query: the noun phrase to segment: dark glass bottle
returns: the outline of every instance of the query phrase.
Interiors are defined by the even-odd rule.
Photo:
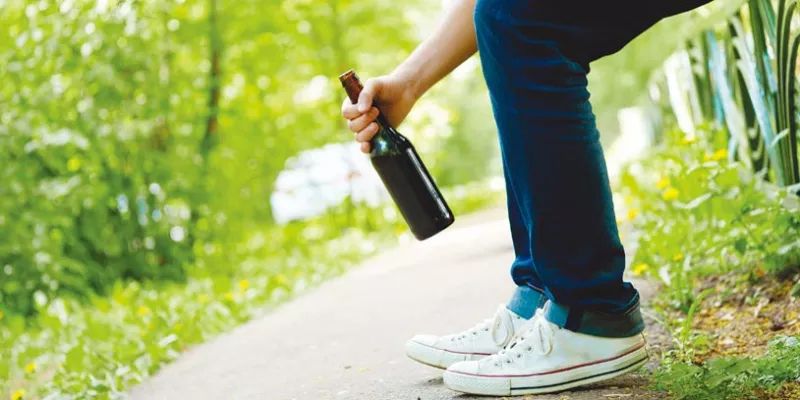
[[[421,241],[431,237],[454,223],[454,216],[445,200],[410,141],[391,126],[383,115],[379,113],[376,122],[379,126],[379,132],[372,138],[370,156],[371,162],[415,237]],[[353,70],[349,70],[339,78],[351,101],[356,104],[363,86]]]

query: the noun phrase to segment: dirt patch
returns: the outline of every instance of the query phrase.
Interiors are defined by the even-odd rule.
[[[781,386],[780,388],[773,392],[765,390],[756,390],[756,398],[763,400],[795,400],[800,399],[800,382],[788,382]]]
[[[757,358],[763,356],[768,343],[778,335],[800,337],[800,274],[778,277],[759,273],[745,274],[739,272],[718,276],[706,277],[698,283],[699,293],[711,288],[712,292],[699,305],[692,321],[692,331],[699,336],[694,342],[692,360],[695,364],[700,365],[711,359],[723,357],[752,357]],[[777,390],[758,389],[753,397],[745,397],[767,400],[800,400],[800,381],[786,382]],[[663,337],[659,336],[653,342],[662,344],[661,351],[666,351],[674,345],[669,334],[665,332]],[[681,320],[686,316],[676,311],[670,313],[670,319]]]
[[[721,277],[708,278],[703,284],[703,288],[714,288],[714,293],[703,301],[695,316],[693,325],[696,331],[708,338],[707,347],[700,346],[694,360],[699,363],[711,358],[723,356],[758,356],[764,353],[767,343],[777,335],[800,336],[800,294],[792,295],[800,276],[784,279],[768,276],[760,277],[729,274]]]

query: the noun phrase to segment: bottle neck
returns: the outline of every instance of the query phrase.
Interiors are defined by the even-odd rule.
[[[352,104],[356,104],[363,87],[359,79],[353,70],[349,70],[349,71],[341,75],[340,78],[342,84]],[[375,106],[379,111],[376,121],[380,128],[378,134],[373,139],[383,135],[387,140],[393,138],[403,140],[402,136],[392,127],[379,107]]]
[[[386,118],[383,114],[383,113],[379,111],[379,113],[375,121],[379,126],[380,130],[390,132],[392,132],[392,134],[394,130],[391,126]]]
[[[373,138],[377,138],[379,135],[384,137],[390,140],[403,142],[406,139],[392,126],[391,126],[385,116],[380,112],[375,122],[379,125],[379,133]]]

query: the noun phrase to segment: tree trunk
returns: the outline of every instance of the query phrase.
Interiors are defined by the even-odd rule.
[[[221,72],[220,64],[221,52],[221,42],[218,31],[217,16],[218,9],[217,4],[217,0],[210,0],[209,21],[210,57],[208,113],[205,133],[202,144],[201,153],[204,159],[204,164],[207,164],[209,154],[213,148],[217,140],[218,120]]]
[[[207,177],[210,166],[210,156],[218,140],[218,117],[220,94],[221,71],[220,62],[222,50],[222,44],[220,39],[218,23],[218,0],[209,0],[209,56],[210,62],[208,98],[208,115],[205,123],[206,127],[200,146],[201,163],[200,167],[196,202],[191,211],[188,239],[190,248],[194,249],[198,236],[198,222],[201,218],[200,209],[207,208],[209,197],[209,191],[207,187]],[[194,259],[194,252],[192,258]]]

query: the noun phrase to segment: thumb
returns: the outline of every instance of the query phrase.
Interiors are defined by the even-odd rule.
[[[365,83],[363,88],[359,96],[357,108],[359,112],[364,113],[368,111],[372,105],[373,100],[379,92],[382,85],[380,81],[376,79],[368,79]]]

